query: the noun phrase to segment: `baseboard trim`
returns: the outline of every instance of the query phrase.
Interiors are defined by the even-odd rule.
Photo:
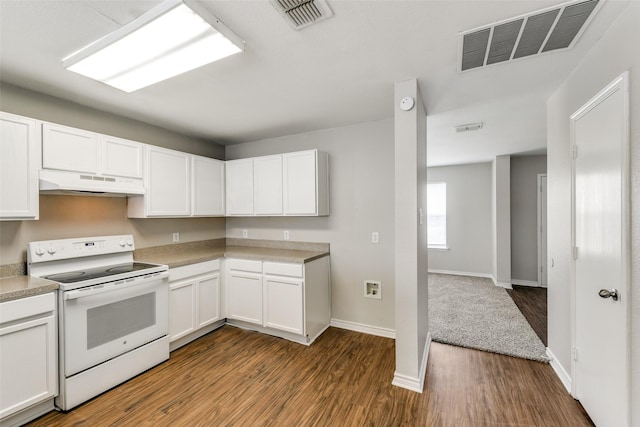
[[[493,280],[493,276],[491,274],[483,273],[466,272],[458,271],[445,270],[433,269],[429,269],[428,272],[431,273],[441,274],[456,275],[464,276],[477,277],[488,278]]]
[[[396,335],[395,330],[391,329],[367,325],[359,323],[353,322],[337,319],[331,319],[330,326],[334,327],[378,336],[395,339]]]
[[[525,280],[516,279],[512,279],[512,284],[515,285],[533,287],[540,287],[539,283],[537,281]]]
[[[424,388],[424,381],[426,376],[427,364],[431,341],[431,334],[428,332],[423,352],[419,374],[417,378],[412,377],[395,372],[392,385],[396,386],[416,392],[422,393]]]
[[[505,289],[513,289],[511,283],[503,282],[498,282],[496,281],[494,282],[496,286],[501,287]]]
[[[549,358],[549,362],[554,371],[564,386],[567,392],[571,394],[572,386],[570,377],[564,368],[559,362],[551,350],[547,346],[546,353]]]

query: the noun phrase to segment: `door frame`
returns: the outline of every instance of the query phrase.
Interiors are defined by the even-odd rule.
[[[547,173],[537,174],[537,248],[538,262],[537,268],[538,286],[547,288],[547,284],[542,285],[542,267],[544,266],[546,271],[548,268],[548,264],[546,255],[543,259],[542,252],[542,239],[547,237],[543,237],[542,229],[542,177],[547,178]],[[548,224],[548,218],[544,223]],[[548,254],[548,247],[547,252]]]
[[[622,246],[622,294],[621,303],[626,315],[626,364],[627,372],[631,373],[631,337],[630,318],[631,314],[629,301],[631,272],[631,230],[630,155],[629,128],[630,124],[629,115],[629,72],[625,71],[570,116],[571,182],[571,248],[572,252],[570,270],[571,332],[571,395],[576,399],[579,380],[577,376],[578,369],[576,333],[577,323],[576,296],[576,187],[575,122],[586,114],[618,90],[622,91],[624,101],[622,149],[623,153],[621,165],[622,216],[621,220]],[[626,386],[627,406],[629,412],[626,417],[628,425],[630,421],[631,397],[630,381]]]

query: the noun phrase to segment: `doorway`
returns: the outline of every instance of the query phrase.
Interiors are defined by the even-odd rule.
[[[572,266],[572,298],[575,308],[573,330],[572,394],[579,400],[596,425],[609,426],[629,426],[629,420],[629,299],[630,232],[629,219],[629,124],[628,73],[624,73],[570,117],[571,141],[573,153],[572,188],[573,259]]]

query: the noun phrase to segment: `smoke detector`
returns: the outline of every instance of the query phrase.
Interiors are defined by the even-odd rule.
[[[298,30],[333,16],[333,13],[326,0],[270,0],[273,6],[285,19],[293,29]]]

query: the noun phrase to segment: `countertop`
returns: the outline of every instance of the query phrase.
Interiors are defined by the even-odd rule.
[[[305,263],[330,254],[325,251],[300,250],[239,246],[223,246],[225,247],[204,248],[184,249],[169,253],[146,253],[142,255],[135,256],[135,260],[137,261],[161,264],[166,264],[170,268],[174,268],[224,257],[229,258],[237,258],[264,261],[292,263]]]
[[[165,264],[172,268],[218,259],[223,257],[247,259],[263,261],[293,263],[306,263],[325,256],[329,256],[329,244],[317,243],[241,239],[217,239],[204,241],[166,245],[134,250],[134,257],[136,261],[161,264]],[[0,272],[14,272],[10,277],[0,277],[0,302],[37,295],[57,290],[59,285],[55,282],[24,275],[24,264],[14,264],[0,267]]]
[[[24,275],[10,277],[0,278],[0,302],[8,301],[38,295],[55,291],[59,288],[58,283],[52,281]]]

